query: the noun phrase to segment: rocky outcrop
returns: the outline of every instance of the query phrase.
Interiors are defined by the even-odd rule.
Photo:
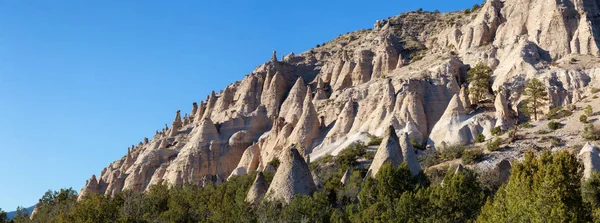
[[[255,204],[256,203],[262,199],[266,193],[268,189],[268,185],[266,181],[262,172],[258,172],[254,181],[247,194],[245,201],[251,204]]]
[[[88,180],[87,180],[85,185],[81,190],[79,194],[78,200],[80,200],[84,197],[90,194],[95,194],[99,193],[99,186],[98,181],[95,175],[91,175],[93,176]]]
[[[340,180],[340,182],[343,184],[341,185],[346,185],[350,179],[351,175],[351,173],[350,169],[347,169],[344,174]]]
[[[583,147],[580,151],[578,155],[578,157],[581,161],[582,162],[584,167],[583,176],[584,179],[589,179],[594,171],[600,171],[600,153],[599,153],[597,148],[588,142]]]
[[[462,12],[438,13],[406,13],[379,21],[374,30],[353,32],[342,35],[323,46],[298,54],[290,54],[280,61],[274,51],[271,59],[250,72],[240,81],[230,84],[221,91],[212,92],[202,101],[194,103],[189,115],[176,114],[173,124],[157,131],[155,135],[131,146],[126,155],[107,166],[95,181],[90,180],[80,194],[93,193],[114,195],[125,189],[144,191],[152,184],[167,183],[218,184],[228,176],[243,175],[255,170],[275,171],[267,162],[286,153],[286,148],[295,145],[301,155],[315,160],[325,155],[336,155],[353,143],[369,141],[370,136],[383,136],[387,138],[379,149],[369,175],[375,175],[382,164],[388,161],[395,165],[405,161],[414,175],[419,169],[411,142],[426,143],[433,149],[444,149],[443,145],[470,144],[480,133],[489,136],[493,127],[509,128],[521,102],[525,81],[534,78],[543,80],[549,92],[549,106],[564,106],[588,98],[589,87],[599,87],[600,74],[597,25],[598,4],[589,1],[513,0],[491,0],[467,16]],[[481,62],[493,68],[492,90],[496,95],[493,106],[489,104],[471,106],[468,95],[467,68]],[[384,133],[390,125],[401,138]]]
[[[399,141],[400,147],[402,151],[402,153],[403,161],[406,162],[408,167],[413,175],[418,175],[421,170],[421,168],[416,156],[414,147],[410,141],[410,139],[408,133],[404,133],[400,136]]]
[[[404,159],[402,154],[402,150],[400,146],[400,142],[392,125],[386,131],[382,142],[378,148],[370,167],[369,166],[369,171],[372,177],[376,176],[380,168],[386,163],[390,163],[394,168],[398,166],[402,163]]]
[[[311,195],[317,190],[310,171],[308,165],[300,154],[297,149],[292,148],[284,151],[280,157],[280,164],[267,191],[266,198],[270,200],[275,200],[289,203],[295,194]]]
[[[307,88],[303,78],[298,78],[296,82],[290,91],[287,97],[281,106],[281,112],[279,116],[284,118],[286,122],[294,124],[298,122],[299,117],[298,112],[303,110],[303,106],[305,99]]]
[[[313,148],[312,144],[314,139],[318,136],[319,132],[320,122],[318,116],[311,99],[312,99],[310,89],[308,89],[306,93],[305,99],[303,105],[303,109],[302,113],[289,138],[291,143],[294,143],[300,147],[300,151],[303,155],[310,151],[310,149]]]

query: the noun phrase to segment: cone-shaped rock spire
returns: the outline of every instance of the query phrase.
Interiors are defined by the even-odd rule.
[[[282,201],[288,203],[293,199],[294,195],[298,194],[311,195],[316,191],[316,188],[308,165],[300,154],[297,149],[294,148],[283,151],[280,157],[280,166],[279,166],[271,184],[267,192],[267,199]]]
[[[257,202],[264,196],[268,189],[268,186],[266,181],[262,172],[258,172],[254,181],[251,187],[250,188],[245,200],[247,202],[252,204]]]
[[[400,143],[393,126],[389,126],[385,133],[385,136],[376,153],[372,163],[369,169],[372,177],[375,177],[379,170],[385,163],[390,162],[393,167],[397,167],[403,162],[403,158],[402,151],[400,147]]]

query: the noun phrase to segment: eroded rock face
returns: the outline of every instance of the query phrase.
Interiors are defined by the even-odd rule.
[[[375,155],[372,163],[369,169],[372,177],[376,176],[380,168],[386,163],[390,163],[395,168],[399,166],[404,160],[399,140],[393,127],[391,125],[386,131],[385,136]]]
[[[280,157],[280,165],[267,191],[266,198],[270,200],[275,200],[289,203],[295,194],[311,195],[316,191],[316,187],[308,165],[300,154],[297,149],[293,148],[283,152]]]
[[[584,167],[583,176],[584,179],[589,179],[594,171],[600,171],[600,153],[599,153],[597,148],[588,142],[584,146],[581,150],[578,155],[578,157],[581,161],[582,162]]]
[[[547,106],[562,106],[583,100],[590,87],[600,87],[600,61],[595,57],[600,55],[597,41],[600,28],[597,17],[600,12],[595,1],[511,0],[490,0],[468,17],[463,12],[443,13],[406,13],[377,22],[373,31],[359,31],[345,34],[325,45],[299,54],[290,53],[280,61],[273,53],[272,58],[249,73],[240,81],[231,84],[221,91],[212,92],[202,101],[194,103],[188,116],[177,113],[171,125],[159,129],[154,136],[130,147],[126,155],[107,166],[98,177],[90,179],[80,194],[94,193],[114,195],[126,188],[141,191],[156,183],[192,183],[198,185],[222,182],[227,176],[242,175],[255,170],[270,170],[268,162],[287,153],[287,148],[295,145],[302,156],[309,155],[313,161],[327,154],[335,155],[348,145],[368,139],[368,135],[383,136],[390,125],[401,138],[389,136],[378,160],[388,160],[395,165],[407,161],[413,174],[419,170],[410,142],[428,143],[433,149],[442,149],[442,145],[469,144],[479,133],[489,137],[492,127],[509,128],[513,125],[525,82],[536,77],[548,86],[550,101]],[[495,99],[492,109],[474,109],[468,96],[466,68],[480,62],[494,69],[491,80]],[[382,162],[376,161],[371,168],[374,176]]]
[[[258,172],[254,181],[251,187],[250,188],[245,200],[249,203],[252,204],[256,203],[262,199],[266,193],[268,189],[268,186],[266,181],[262,172]]]

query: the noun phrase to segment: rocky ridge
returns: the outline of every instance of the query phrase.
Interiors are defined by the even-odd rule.
[[[429,149],[443,149],[442,145],[471,144],[480,133],[491,139],[491,129],[498,126],[506,130],[512,128],[514,117],[519,117],[525,81],[534,77],[543,81],[549,90],[550,102],[543,110],[580,102],[590,95],[589,89],[600,87],[599,74],[600,0],[568,0],[559,2],[548,0],[489,0],[480,8],[469,14],[462,12],[441,13],[425,12],[409,12],[375,22],[374,28],[345,34],[321,46],[299,54],[290,54],[279,60],[275,52],[270,59],[239,81],[218,92],[212,92],[202,101],[193,103],[190,113],[182,116],[178,110],[172,124],[156,132],[154,136],[128,148],[125,156],[103,169],[98,177],[92,176],[81,191],[80,196],[91,193],[114,195],[125,189],[143,191],[153,184],[162,183],[175,184],[190,183],[202,186],[210,181],[218,184],[230,176],[245,174],[254,171],[273,171],[269,164],[275,157],[288,156],[291,146],[299,149],[293,154],[315,160],[327,154],[335,155],[349,144],[368,140],[369,136],[383,136],[389,125],[393,127],[389,135],[400,135],[402,139],[395,139],[404,158],[414,154],[411,141],[428,145]],[[490,99],[493,105],[488,108],[472,107],[473,100],[466,92],[469,87],[466,71],[477,63],[484,63],[493,69]],[[494,153],[499,158],[489,161],[493,167],[506,156]],[[407,161],[413,172],[419,165],[414,161]]]

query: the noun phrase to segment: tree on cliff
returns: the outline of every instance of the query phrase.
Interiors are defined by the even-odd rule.
[[[547,91],[543,83],[535,78],[528,81],[525,86],[525,90],[524,95],[528,97],[524,100],[524,107],[521,109],[526,113],[534,116],[534,120],[538,120],[537,116],[542,106],[549,100]]]
[[[478,63],[475,67],[472,68],[467,72],[469,76],[468,79],[469,83],[469,94],[478,102],[486,99],[487,94],[490,92],[490,77],[492,73],[492,69],[486,65],[482,63]]]

